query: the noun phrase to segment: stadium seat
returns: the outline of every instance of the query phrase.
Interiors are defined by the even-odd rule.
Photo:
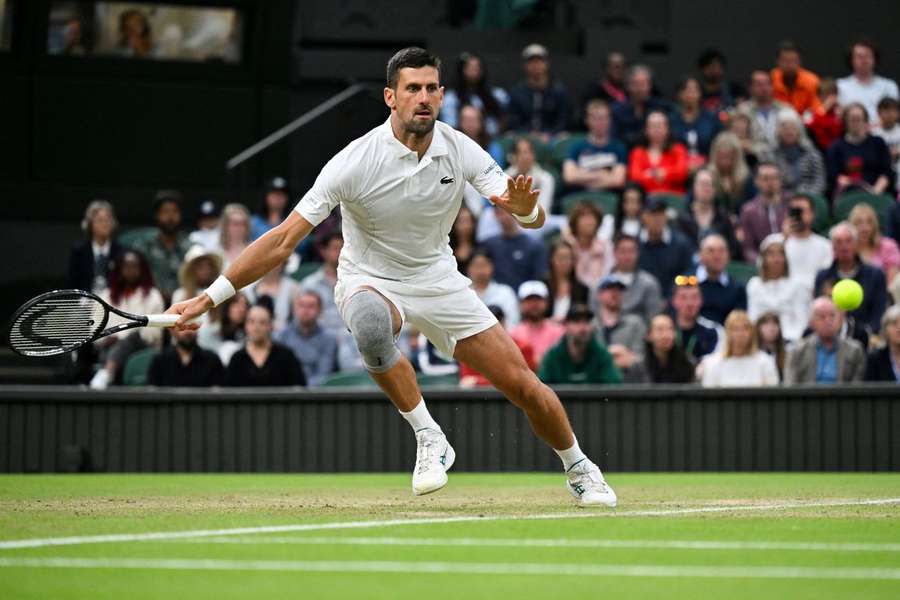
[[[136,386],[147,385],[148,371],[153,358],[157,353],[156,348],[146,348],[132,354],[127,361],[123,373],[123,385]]]
[[[374,388],[378,386],[366,371],[354,371],[352,372],[337,372],[330,375],[322,382],[322,387],[365,387]]]
[[[656,199],[660,199],[664,200],[669,208],[674,210],[679,214],[685,214],[687,210],[687,203],[685,195],[661,193],[659,193],[648,195],[648,202],[651,198]]]
[[[619,201],[618,195],[611,192],[577,192],[566,195],[561,202],[563,212],[567,214],[574,205],[579,202],[588,202],[594,204],[600,208],[604,214],[615,214],[616,209]]]
[[[757,269],[754,264],[737,261],[731,261],[726,268],[726,271],[731,278],[742,284],[746,284],[753,276],[757,275]]]
[[[553,157],[554,163],[559,166],[567,159],[571,148],[576,144],[584,141],[588,138],[586,134],[576,133],[556,139],[551,145],[551,149]]]
[[[816,233],[825,234],[831,225],[830,206],[829,202],[823,195],[817,194],[808,194],[815,206],[816,217],[813,225],[813,229]]]
[[[417,381],[420,387],[425,388],[425,387],[446,386],[457,387],[459,384],[459,377],[457,373],[454,373],[442,375],[426,375],[418,372],[417,377]]]
[[[290,274],[291,278],[299,282],[300,281],[317,270],[322,266],[322,262],[316,262],[313,261],[309,262],[304,262],[300,264],[294,272]]]
[[[536,160],[541,166],[556,166],[551,147],[538,137],[536,136],[521,134],[509,133],[498,139],[500,145],[507,163],[510,163],[509,158],[512,153],[515,140],[521,137],[528,137],[534,147]]]
[[[879,220],[879,224],[883,230],[888,212],[895,200],[886,194],[877,195],[862,191],[845,193],[836,200],[834,214],[837,222],[847,219],[849,214],[855,205],[864,202],[868,204],[874,209],[878,216]]]
[[[134,245],[149,239],[158,234],[158,229],[154,227],[143,227],[141,228],[131,229],[122,233],[118,236],[117,241],[124,246],[129,247],[133,247]]]

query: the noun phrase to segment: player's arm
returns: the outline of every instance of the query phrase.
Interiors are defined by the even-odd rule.
[[[522,227],[528,229],[537,229],[543,226],[545,219],[545,214],[543,208],[538,201],[540,190],[531,190],[532,178],[519,175],[514,179],[510,177],[507,180],[507,188],[501,195],[493,195],[489,198],[492,203],[508,212],[517,218]]]

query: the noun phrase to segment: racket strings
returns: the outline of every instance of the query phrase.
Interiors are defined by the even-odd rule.
[[[83,343],[93,338],[99,331],[102,326],[106,310],[99,302],[88,297],[73,295],[46,298],[28,307],[17,316],[10,330],[10,344],[18,351],[35,356],[58,354],[73,346]]]

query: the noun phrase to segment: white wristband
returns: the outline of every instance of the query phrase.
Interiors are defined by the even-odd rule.
[[[204,292],[212,299],[214,306],[217,306],[234,295],[237,292],[232,284],[224,275],[220,275]]]
[[[538,219],[540,211],[539,204],[535,202],[535,206],[529,215],[523,217],[518,215],[514,213],[511,213],[514,218],[518,221],[523,224],[529,224],[533,223]]]

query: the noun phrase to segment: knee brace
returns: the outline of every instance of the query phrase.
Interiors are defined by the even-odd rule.
[[[347,300],[345,311],[348,326],[361,354],[364,363],[369,372],[384,373],[394,366],[400,360],[401,356],[394,343],[393,329],[391,311],[386,301],[375,292],[365,289],[354,294]]]

